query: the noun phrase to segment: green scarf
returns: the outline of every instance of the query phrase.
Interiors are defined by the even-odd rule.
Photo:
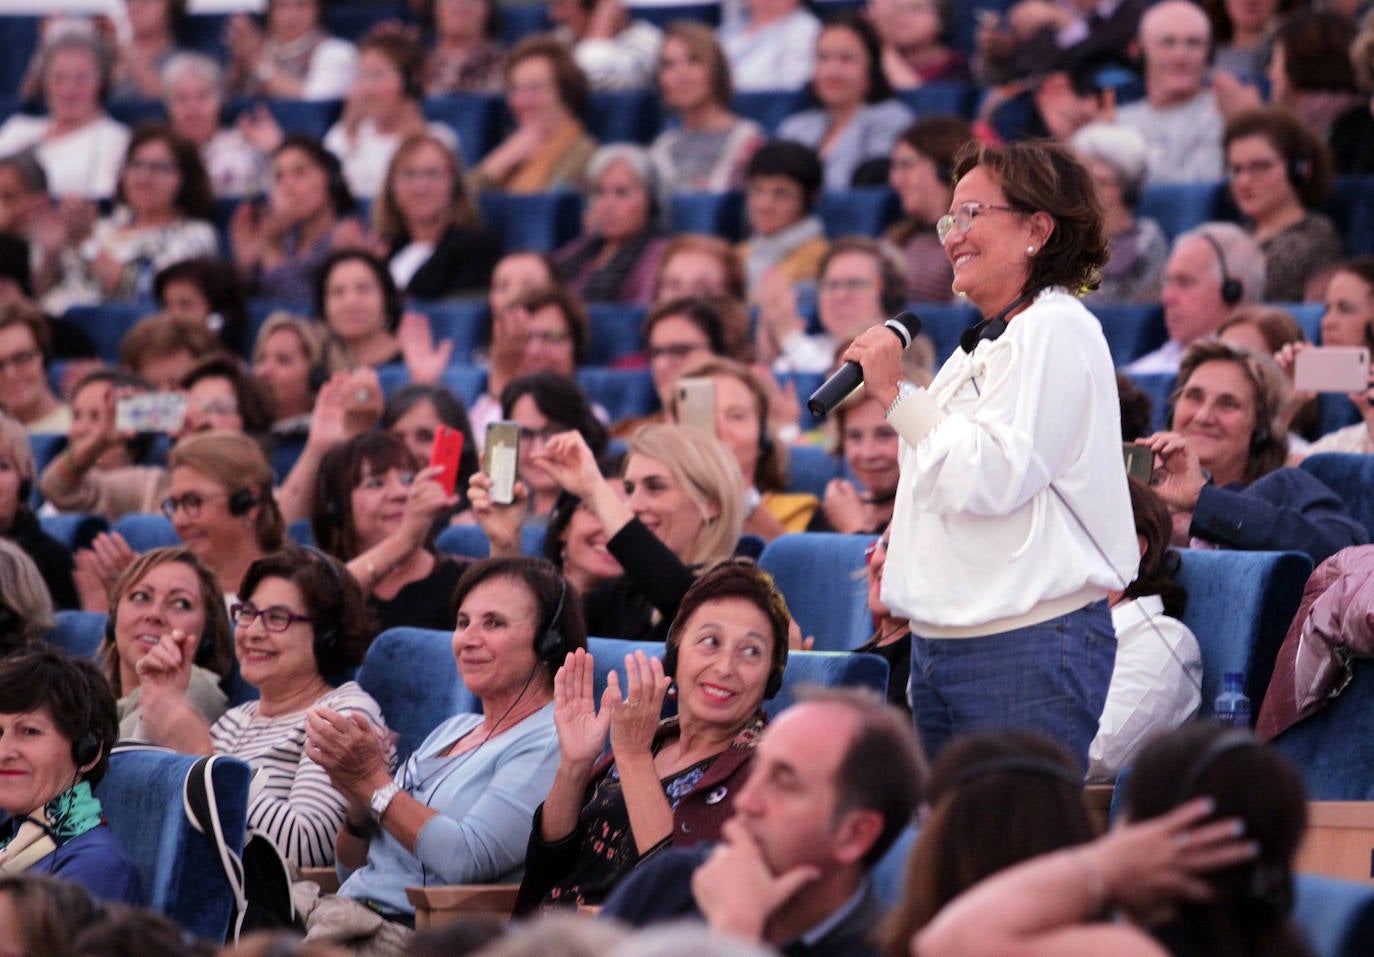
[[[102,818],[101,803],[94,797],[89,782],[82,781],[52,799],[41,808],[24,818],[11,822],[12,832],[9,837],[0,838],[0,874],[21,872],[27,869],[73,839],[100,825]]]

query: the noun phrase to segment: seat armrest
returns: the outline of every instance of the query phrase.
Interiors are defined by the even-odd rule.
[[[465,915],[482,914],[509,917],[516,900],[519,884],[474,884],[415,886],[406,888],[407,897],[416,910],[416,929],[452,922]]]

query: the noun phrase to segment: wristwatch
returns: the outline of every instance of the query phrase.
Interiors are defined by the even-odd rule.
[[[400,787],[396,782],[392,781],[374,791],[369,800],[370,811],[375,822],[380,825],[384,814],[392,801],[400,791]]]

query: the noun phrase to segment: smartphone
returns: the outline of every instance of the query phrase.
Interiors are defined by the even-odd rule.
[[[1300,392],[1322,392],[1339,393],[1362,392],[1369,388],[1370,368],[1369,351],[1367,347],[1333,347],[1308,348],[1298,353],[1295,359],[1294,387]]]
[[[496,504],[509,505],[514,501],[514,486],[517,475],[518,464],[519,426],[512,421],[498,421],[487,424],[483,462],[483,470],[492,480],[491,498]]]
[[[116,401],[115,427],[119,432],[152,433],[174,433],[180,430],[183,423],[187,402],[185,394],[178,392],[146,392],[121,398]]]
[[[459,462],[463,448],[463,432],[441,424],[436,430],[434,442],[429,463],[430,467],[439,466],[443,470],[435,477],[447,494],[451,496],[455,494],[456,481],[458,476]]]
[[[676,384],[676,400],[677,419],[679,423],[705,432],[713,437],[716,435],[716,389],[714,380],[704,377],[686,377],[678,380]]]
[[[1122,449],[1123,457],[1128,477],[1136,480],[1147,486],[1151,483],[1154,469],[1154,453],[1149,447],[1132,443],[1122,443]]]

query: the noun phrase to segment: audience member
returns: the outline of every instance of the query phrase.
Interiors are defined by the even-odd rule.
[[[227,350],[238,354],[245,350],[250,322],[245,292],[232,263],[217,256],[205,256],[178,261],[160,270],[154,278],[152,292],[163,312],[175,318],[202,323],[219,338]]]
[[[926,766],[906,718],[873,696],[851,688],[814,691],[780,715],[763,734],[756,751],[754,771],[734,798],[734,815],[723,825],[719,845],[666,852],[647,861],[608,902],[602,913],[638,926],[683,916],[704,918],[712,930],[793,952],[800,946],[818,957],[877,957],[871,935],[884,910],[867,875],[911,821],[925,788]]]
[[[1139,22],[1147,3],[1142,0],[1118,0],[1106,3],[1095,0],[1072,0],[1060,3],[1037,0],[1021,0],[1007,7],[1006,16],[986,24],[981,19],[975,34],[976,59],[983,83],[992,86],[1042,74],[1048,65],[1050,72],[1079,73],[1114,68],[1132,68],[1137,54],[1134,47]]]
[[[298,438],[307,434],[317,394],[316,381],[324,368],[326,331],[319,324],[281,311],[269,316],[260,329],[253,350],[253,376],[270,397],[274,412],[271,433],[274,438]]]
[[[433,39],[424,63],[423,88],[426,96],[438,96],[453,93],[499,93],[504,86],[505,52],[499,40],[499,9],[495,0],[429,0],[425,5]]]
[[[1368,534],[1336,494],[1303,469],[1282,467],[1287,457],[1287,437],[1276,422],[1282,399],[1282,377],[1270,358],[1223,342],[1199,341],[1190,346],[1181,364],[1172,403],[1170,430],[1141,441],[1153,449],[1159,463],[1153,488],[1172,510],[1175,545],[1187,545],[1194,539],[1231,550],[1303,551],[1317,564],[1342,548],[1367,542]]]
[[[647,20],[633,17],[620,0],[554,0],[548,6],[548,16],[554,27],[553,36],[566,44],[571,50],[574,61],[587,77],[591,89],[609,91],[644,89],[651,85],[663,31]]]
[[[1284,17],[1274,36],[1267,72],[1270,88],[1269,102],[1292,112],[1308,132],[1324,143],[1329,139],[1336,119],[1350,109],[1363,104],[1365,97],[1360,93],[1351,56],[1351,38],[1357,34],[1353,19],[1334,11],[1299,10]]]
[[[168,634],[138,662],[144,704],[139,736],[189,754],[227,753],[248,763],[257,774],[246,818],[249,827],[268,836],[290,863],[300,867],[327,866],[335,859],[334,839],[345,819],[349,801],[330,783],[327,771],[306,751],[306,716],[328,710],[334,720],[347,720],[369,735],[385,733],[379,706],[351,679],[332,688],[326,678],[356,667],[373,632],[361,591],[340,565],[321,553],[292,545],[251,564],[238,590],[244,598],[230,611],[235,627],[235,650],[242,679],[260,691],[260,698],[231,709],[210,726],[188,700],[183,690],[191,661],[187,639]],[[395,753],[387,744],[381,750],[388,770]]]
[[[646,345],[648,364],[659,406],[659,411],[616,423],[612,433],[618,437],[627,437],[643,425],[666,421],[666,411],[672,403],[674,384],[684,368],[699,358],[732,355],[726,344],[725,322],[717,305],[719,300],[693,294],[687,297],[661,300],[646,316],[639,335]]]
[[[1144,303],[1158,301],[1161,289],[1162,277],[1169,254],[1168,241],[1156,220],[1135,215],[1147,172],[1147,146],[1138,130],[1119,124],[1091,123],[1079,129],[1070,140],[1070,146],[1089,169],[1103,213],[1103,223],[1108,239],[1110,257],[1103,269],[1099,287],[1086,300],[1096,303]]]
[[[51,352],[51,333],[48,320],[32,302],[24,299],[0,302],[0,408],[23,425],[31,433],[63,433],[69,430],[72,420],[70,407],[57,397],[49,384],[48,365]]]
[[[241,432],[258,439],[266,438],[274,419],[274,411],[267,393],[236,358],[223,354],[202,359],[181,381],[180,386],[186,396],[186,407],[181,428],[172,433],[173,438],[214,430]]]
[[[816,69],[809,89],[816,107],[786,118],[778,128],[778,139],[800,143],[815,150],[823,162],[823,185],[828,190],[845,190],[855,184],[855,173],[872,161],[886,159],[901,132],[914,120],[909,108],[895,98],[882,67],[880,42],[872,24],[859,13],[850,13],[824,23],[816,41]]]
[[[1152,737],[1178,727],[1197,713],[1201,700],[1203,662],[1197,641],[1190,629],[1179,620],[1188,598],[1186,590],[1174,580],[1182,561],[1169,544],[1173,533],[1168,507],[1150,488],[1132,480],[1129,485],[1141,561],[1137,577],[1122,591],[1108,595],[1118,647],[1109,689],[1097,732],[1089,748],[1088,782],[1112,784],[1122,769],[1132,766],[1139,750]]]
[[[1324,311],[1321,321],[1321,343],[1330,346],[1361,346],[1374,349],[1374,257],[1365,256],[1345,261],[1338,267],[1327,285]],[[1306,454],[1327,452],[1374,453],[1374,393],[1368,390],[1352,393],[1348,397],[1360,413],[1361,421],[1320,437],[1306,450]],[[1287,354],[1277,356],[1285,376],[1290,382],[1293,374],[1292,350]]]
[[[321,25],[322,3],[318,0],[267,0],[265,30],[246,14],[236,14],[230,18],[227,33],[229,88],[234,95],[257,97],[314,100],[340,99],[344,97],[358,70],[358,54],[351,44],[329,35]]]
[[[81,886],[97,898],[134,904],[140,902],[139,875],[123,846],[103,819],[100,802],[91,791],[108,771],[109,753],[118,736],[114,697],[97,667],[87,660],[69,657],[57,647],[41,646],[0,659],[0,769],[0,809],[9,817],[0,827],[0,874],[49,874]]]
[[[669,238],[659,262],[658,274],[655,280],[653,303],[657,306],[686,297],[713,297],[731,301],[742,306],[747,296],[744,267],[733,248],[721,238],[697,233],[679,233]],[[747,348],[748,330],[742,324],[741,328],[728,330],[733,343],[730,354],[739,355],[737,350]]]
[[[392,159],[372,212],[372,232],[384,248],[393,281],[412,299],[435,300],[482,291],[489,285],[499,246],[490,233],[482,229],[478,210],[465,185],[461,162],[449,144],[427,132],[419,132],[403,138]]]
[[[1215,44],[1212,59],[1213,71],[1229,74],[1241,83],[1255,84],[1264,76],[1266,64],[1271,58],[1272,40],[1283,13],[1297,5],[1293,0],[1265,0],[1261,2],[1241,2],[1237,0],[1204,0],[1200,5],[1207,14]]]
[[[881,64],[888,82],[895,89],[910,89],[933,83],[958,83],[972,80],[967,56],[961,51],[953,49],[947,43],[951,19],[955,12],[954,5],[946,0],[869,0],[864,12],[876,29],[882,41]]]
[[[879,537],[868,545],[865,554],[865,571],[867,586],[867,605],[873,617],[874,631],[867,641],[853,650],[857,653],[868,653],[877,655],[887,661],[889,667],[887,689],[887,702],[910,715],[911,707],[907,699],[907,689],[910,681],[911,643],[910,625],[907,621],[895,615],[881,600],[881,587],[883,571],[885,567],[890,531],[885,530]]]
[[[786,141],[771,141],[761,146],[750,159],[746,169],[746,213],[750,235],[737,249],[745,267],[751,296],[756,296],[770,271],[777,277],[773,282],[792,284],[814,278],[827,247],[820,218],[814,213],[822,184],[822,167],[815,151],[800,144]]]
[[[510,51],[506,66],[506,103],[514,123],[514,131],[484,157],[471,176],[476,190],[500,190],[512,193],[533,193],[579,184],[597,145],[578,119],[586,107],[589,93],[587,77],[561,42],[545,35],[525,38]]]
[[[47,114],[39,116],[16,112],[0,126],[0,157],[31,149],[46,173],[49,192],[62,200],[61,211],[68,226],[94,220],[94,206],[85,200],[107,199],[114,194],[120,162],[126,151],[130,131],[107,114],[103,105],[111,86],[112,57],[106,44],[91,33],[64,31],[43,45],[38,54],[38,77]]]
[[[378,257],[363,249],[343,249],[330,253],[319,265],[314,272],[314,304],[317,317],[325,323],[330,335],[329,348],[338,348],[341,354],[337,364],[350,368],[361,366],[377,367],[401,361],[402,355],[396,332],[402,314],[403,300],[385,264]]]
[[[885,532],[892,521],[899,477],[900,453],[898,431],[885,419],[883,406],[867,392],[861,392],[838,407],[833,413],[838,437],[836,450],[847,466],[850,478],[834,478],[827,483],[821,509],[812,525],[813,530],[833,531],[843,534],[879,534]]]
[[[27,432],[19,422],[0,411],[0,536],[22,548],[35,562],[47,587],[54,606],[59,609],[78,608],[78,598],[72,575],[72,558],[66,547],[43,531],[41,524],[29,504],[34,480],[34,460]]]
[[[605,582],[623,575],[625,570],[606,547],[607,535],[599,520],[587,505],[569,493],[561,492],[550,515],[544,540],[543,556],[557,567],[570,584],[582,595],[587,594]]]
[[[919,835],[906,863],[903,893],[886,920],[881,937],[884,957],[908,957],[912,936],[927,925],[947,904],[981,880],[1031,858],[1063,848],[1086,844],[1097,835],[1084,799],[1081,775],[1071,755],[1046,738],[1025,731],[974,732],[952,743],[932,765]]]
[[[1290,356],[1305,347],[1306,337],[1292,314],[1284,308],[1251,304],[1239,307],[1218,329],[1217,337],[1220,341],[1244,347],[1263,355],[1273,357],[1276,363],[1282,363],[1284,354]],[[1288,435],[1290,454],[1300,454],[1308,448],[1307,436],[1318,426],[1319,411],[1315,395],[1297,393],[1286,375],[1277,421],[1279,428]]]
[[[1222,120],[1214,94],[1204,86],[1212,37],[1206,15],[1191,0],[1164,0],[1150,7],[1140,20],[1139,39],[1144,61],[1145,99],[1123,106],[1118,112],[1118,121],[1141,132],[1148,146],[1148,182],[1192,182],[1222,179],[1223,161],[1221,146]]]
[[[366,596],[379,631],[402,626],[447,630],[452,626],[451,596],[465,565],[436,553],[432,544],[435,519],[451,510],[457,499],[445,493],[433,466],[423,468],[404,441],[389,432],[373,431],[358,436],[328,452],[320,463],[311,524],[319,548],[345,565]]]
[[[688,847],[716,841],[746,778],[763,723],[762,702],[778,691],[787,659],[789,616],[784,598],[767,574],[749,564],[727,563],[703,574],[683,596],[662,661],[639,651],[625,656],[625,689],[615,674],[598,705],[593,690],[593,659],[586,651],[570,654],[555,680],[555,721],[561,756],[551,789],[534,816],[524,877],[515,911],[527,912],[542,902],[555,905],[598,905],[637,865],[671,847]],[[677,687],[677,716],[662,722],[659,717],[670,679]]]
[[[119,367],[156,390],[169,391],[177,389],[182,379],[202,360],[220,353],[224,346],[205,321],[190,321],[159,313],[138,321],[124,336],[119,346]]]
[[[79,932],[73,939],[71,957],[205,957],[205,944],[192,937],[169,917],[147,908],[110,908],[103,916]]]
[[[16,652],[38,646],[54,623],[52,597],[34,560],[18,543],[0,537],[0,659]]]
[[[94,222],[87,232],[69,232],[52,287],[43,292],[44,307],[58,313],[70,305],[151,299],[156,272],[174,263],[196,257],[216,255],[219,243],[210,221],[214,214],[214,197],[197,148],[163,124],[141,125],[131,136],[119,176],[115,212]]]
[[[1193,342],[1212,336],[1238,305],[1261,302],[1265,281],[1265,258],[1257,243],[1239,227],[1231,223],[1208,222],[1176,237],[1164,270],[1160,301],[1169,338],[1160,348],[1130,363],[1124,370],[1131,374],[1172,373],[1177,371],[1182,354]]]
[[[820,31],[820,21],[800,0],[752,0],[737,7],[742,16],[728,18],[719,31],[721,45],[729,62],[736,89],[745,92],[772,90],[797,90],[810,81],[814,70],[814,54],[816,39]]]
[[[224,689],[234,661],[233,635],[223,592],[213,575],[187,547],[177,546],[154,549],[137,557],[111,585],[107,630],[96,654],[116,699],[120,739],[134,738],[141,712],[142,693],[138,662],[167,635],[186,642],[185,648],[193,663],[183,673],[188,682],[181,690],[204,721],[214,723],[225,711],[229,702]]]
[[[1309,132],[1288,112],[1271,106],[1241,113],[1228,120],[1223,137],[1231,195],[1265,257],[1264,301],[1295,302],[1320,299],[1319,285],[1329,276],[1329,268],[1342,258],[1341,239],[1329,218],[1313,210],[1327,199],[1331,189],[1330,157],[1323,143]]]
[[[270,179],[267,153],[257,134],[256,110],[247,112],[242,123],[234,127],[223,127],[221,120],[225,94],[223,70],[217,60],[200,53],[182,52],[172,56],[162,68],[160,93],[171,128],[198,148],[214,195],[220,198],[258,195],[267,189]]]
[[[80,884],[43,874],[24,872],[0,875],[0,942],[12,953],[37,957],[66,957],[73,937],[102,914],[102,908]]]
[[[405,888],[428,883],[485,883],[514,879],[522,870],[531,817],[541,794],[553,784],[560,757],[555,722],[555,676],[563,659],[587,647],[578,601],[549,565],[535,558],[492,558],[474,564],[458,583],[452,599],[458,615],[452,646],[460,680],[482,703],[481,714],[456,715],[436,727],[392,779],[385,751],[369,727],[322,707],[312,711],[306,722],[307,748],[349,803],[335,846],[346,877],[337,895],[322,898],[307,917],[308,939],[334,940],[347,911],[374,912],[408,918],[415,912]],[[409,935],[401,921],[381,921],[372,943],[398,954]]]
[[[459,497],[458,511],[463,514],[467,509],[466,492],[470,478],[479,468],[478,449],[468,415],[461,401],[449,390],[440,386],[411,383],[395,391],[387,399],[379,425],[405,442],[418,462],[427,463],[431,460],[436,435],[441,425],[461,433],[462,445],[454,493]]]
[[[664,108],[677,114],[679,125],[664,130],[654,141],[649,150],[657,175],[661,203],[666,207],[673,193],[720,192],[743,187],[745,163],[766,137],[762,129],[755,121],[736,115],[732,110],[734,90],[728,62],[710,26],[690,21],[675,21],[667,27],[659,55],[657,82]]]
[[[887,229],[883,238],[901,251],[905,265],[904,274],[911,299],[917,302],[947,302],[953,298],[951,267],[935,232],[935,224],[949,209],[954,185],[951,178],[952,163],[957,151],[973,138],[973,129],[960,117],[935,115],[921,118],[904,131],[893,146],[890,161],[889,183],[896,194],[905,218]],[[878,0],[895,3],[925,3],[933,0]]]
[[[978,957],[1011,953],[1047,955],[1081,952],[1150,955],[1210,952],[1229,946],[1238,952],[1297,957],[1310,953],[1292,925],[1293,861],[1306,826],[1305,796],[1298,770],[1246,732],[1213,723],[1196,723],[1159,738],[1143,751],[1127,786],[1123,824],[1088,846],[1044,855],[980,883],[943,910],[910,944],[915,957]],[[1098,922],[1100,913],[1122,911],[1135,922]]]
[[[235,211],[228,227],[235,262],[253,296],[299,303],[310,301],[312,276],[333,250],[366,246],[361,225],[352,217],[357,205],[345,182],[339,160],[311,137],[292,133],[272,153],[272,186],[265,206],[242,202]],[[311,3],[315,0],[280,0],[284,4]]]
[[[632,144],[613,144],[599,148],[587,165],[589,200],[584,217],[583,235],[567,243],[553,255],[561,277],[571,290],[588,302],[612,302],[646,307],[652,300],[654,282],[666,241],[659,228],[658,192],[653,165],[646,149]]]
[[[1374,172],[1374,100],[1368,94],[1333,121],[1329,138],[1334,170],[1339,175],[1365,174]],[[1365,23],[1350,45],[1350,58],[1358,89],[1365,91],[1374,90],[1374,24]]]
[[[546,521],[559,494],[559,485],[551,474],[533,460],[554,435],[573,430],[581,435],[592,455],[599,460],[605,453],[608,439],[606,427],[597,417],[590,400],[574,380],[565,375],[550,371],[540,371],[514,379],[501,391],[501,417],[519,426],[518,477],[525,487],[528,509],[526,523],[540,524]]]
[[[351,192],[357,197],[370,198],[381,192],[388,168],[401,142],[407,137],[426,132],[450,150],[458,148],[457,140],[450,128],[440,123],[427,123],[420,106],[423,52],[417,39],[396,23],[377,25],[358,42],[358,71],[347,92],[342,116],[325,134],[322,144],[339,158]]]

